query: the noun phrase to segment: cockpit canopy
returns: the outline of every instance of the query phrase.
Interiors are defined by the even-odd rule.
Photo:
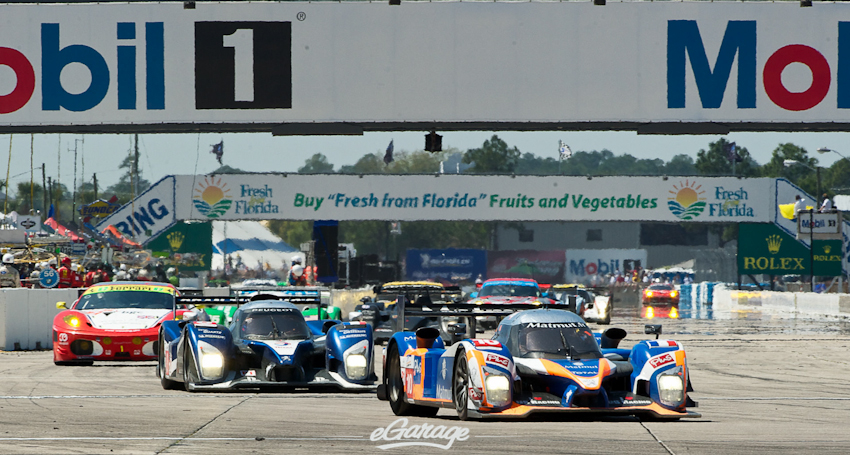
[[[293,304],[279,304],[275,306],[269,305],[259,305],[249,304],[240,309],[235,315],[231,329],[232,333],[238,338],[249,340],[303,340],[311,337],[311,333],[301,313]]]
[[[574,313],[562,310],[541,309],[518,312],[505,319],[499,326],[493,338],[506,345],[514,356],[520,358],[569,359],[575,360],[597,359],[603,356],[600,348],[593,334],[584,321]]]

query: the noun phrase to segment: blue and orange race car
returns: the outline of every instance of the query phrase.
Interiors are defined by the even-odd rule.
[[[454,408],[461,419],[476,418],[517,418],[543,412],[625,414],[671,419],[700,416],[686,408],[697,405],[687,396],[690,389],[689,373],[685,351],[681,344],[670,340],[642,340],[629,350],[616,347],[627,334],[623,329],[611,328],[600,334],[593,334],[584,321],[572,311],[543,308],[515,312],[502,321],[492,339],[467,339],[446,348],[433,329],[396,333],[388,343],[383,380],[378,390],[378,398],[388,400],[395,415],[435,416],[439,408]]]

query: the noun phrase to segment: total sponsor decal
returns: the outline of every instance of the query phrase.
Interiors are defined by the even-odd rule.
[[[302,340],[290,341],[281,341],[277,340],[277,341],[268,342],[267,345],[280,355],[292,355],[295,351]]]

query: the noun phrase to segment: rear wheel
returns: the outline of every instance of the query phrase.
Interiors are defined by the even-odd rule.
[[[404,388],[404,382],[401,374],[400,361],[397,345],[393,344],[388,352],[387,365],[387,389],[388,399],[395,415],[402,416],[409,416],[432,417],[436,415],[440,408],[408,404],[405,399],[406,395]]]
[[[464,421],[468,419],[469,389],[469,372],[464,349],[459,349],[457,353],[452,384],[453,396],[453,400],[459,419]]]
[[[165,362],[165,353],[166,345],[161,337],[160,338],[158,344],[158,350],[157,373],[160,379],[163,389],[170,390],[175,390],[180,388],[180,384],[176,381],[171,380],[167,378],[167,374]]]

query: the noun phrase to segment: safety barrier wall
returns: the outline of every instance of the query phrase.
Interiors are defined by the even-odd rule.
[[[35,350],[39,344],[42,349],[52,349],[52,324],[54,316],[60,311],[56,307],[56,302],[61,301],[72,303],[78,296],[78,289],[35,290],[29,289],[2,289],[0,293],[0,350],[14,350],[17,342],[19,349],[28,350]]]
[[[739,291],[732,289],[728,289],[724,286],[718,286],[714,288],[713,301],[713,307],[715,314],[726,311],[731,312],[764,312],[793,313],[801,315],[814,317],[823,316],[850,317],[850,294],[821,294],[806,292]]]

